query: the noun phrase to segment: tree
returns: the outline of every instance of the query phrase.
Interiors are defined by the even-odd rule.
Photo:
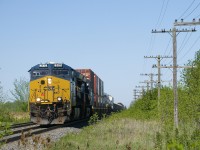
[[[190,114],[190,118],[193,118],[198,120],[200,116],[199,111],[200,113],[200,100],[199,102],[200,94],[200,50],[198,51],[197,51],[195,55],[195,59],[188,62],[188,65],[192,65],[195,66],[194,68],[184,69],[182,73],[183,83],[185,87],[187,95],[188,95],[188,103],[186,108],[188,109],[188,114]]]
[[[28,100],[29,94],[29,82],[24,78],[20,78],[18,81],[16,78],[13,84],[14,84],[14,90],[12,91],[10,91],[14,98],[14,100],[25,102],[29,101]]]
[[[16,78],[13,84],[14,84],[14,90],[10,91],[14,98],[14,103],[16,103],[16,107],[17,105],[16,110],[19,111],[27,111],[28,106],[29,90],[29,82],[24,78],[20,78],[18,81]]]

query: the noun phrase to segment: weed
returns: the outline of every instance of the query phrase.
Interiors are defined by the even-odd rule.
[[[97,123],[99,119],[99,117],[97,113],[96,113],[91,116],[89,122],[88,120],[89,125],[92,125]]]

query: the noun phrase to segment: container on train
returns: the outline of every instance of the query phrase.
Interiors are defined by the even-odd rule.
[[[89,80],[90,80],[90,85],[92,89],[93,90],[94,90],[94,72],[90,69],[76,69],[76,71],[77,71],[83,75]],[[95,91],[91,91],[93,92]]]
[[[104,90],[104,84],[102,80],[90,69],[77,69],[75,70],[79,72],[83,75],[89,80],[91,81],[90,85],[93,90],[92,93],[93,91],[94,97],[94,105],[92,106],[102,106],[103,102]]]

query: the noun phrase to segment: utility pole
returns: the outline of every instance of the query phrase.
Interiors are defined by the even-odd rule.
[[[134,95],[134,100],[135,100],[139,97],[141,96],[142,92],[135,89],[133,90],[134,94],[133,97]],[[138,93],[140,94],[137,94]]]
[[[149,90],[149,83],[151,83],[151,81],[144,80],[146,81],[142,82],[138,82],[141,83],[146,83],[147,84],[146,88],[147,86],[147,93]]]
[[[149,74],[139,74],[142,76],[149,76],[150,78],[149,84],[150,82],[151,84],[151,91],[153,89],[153,85],[154,81],[153,80],[153,76],[157,76],[159,74],[155,74],[151,73]]]
[[[146,86],[137,86],[134,88],[142,88],[142,97],[145,93],[144,87],[145,88],[149,88]]]
[[[172,56],[163,56],[157,55],[159,56],[144,56],[144,58],[155,58],[157,60],[158,72],[158,83],[157,81],[158,85],[158,107],[159,105],[160,96],[161,82],[161,71],[159,65],[160,67],[160,63],[163,58],[172,58]]]
[[[172,36],[173,40],[173,85],[174,101],[174,124],[177,129],[178,127],[178,99],[177,82],[177,40],[176,42],[177,33],[179,34],[181,32],[193,32],[197,31],[195,29],[189,30],[185,29],[187,30],[179,30],[175,28],[175,23],[174,26],[172,30],[170,29],[169,31],[163,30],[160,31],[152,30],[152,33],[168,33]]]

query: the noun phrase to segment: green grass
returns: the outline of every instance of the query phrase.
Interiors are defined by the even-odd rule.
[[[97,122],[97,123],[84,128],[80,133],[75,133],[69,134],[64,137],[59,141],[51,145],[51,150],[59,150],[63,149],[72,150],[76,149],[85,150],[136,150],[196,150],[200,150],[200,133],[199,126],[194,123],[184,122],[180,122],[179,130],[174,130],[172,125],[165,122],[165,123],[151,119],[134,119],[130,114],[129,110],[120,113],[114,114],[109,117]],[[92,118],[94,121],[95,119],[93,116]]]
[[[91,150],[100,150],[125,149],[129,150],[130,149],[154,149],[155,145],[155,141],[156,133],[160,131],[161,129],[159,125],[154,121],[139,121],[134,119],[128,118],[120,118],[116,117],[117,115],[116,113],[115,115],[98,123],[97,124],[86,127],[79,133],[74,134],[70,134],[62,138],[59,142],[54,144],[52,148],[52,150],[68,149],[70,150],[79,149],[86,150],[84,149]]]

